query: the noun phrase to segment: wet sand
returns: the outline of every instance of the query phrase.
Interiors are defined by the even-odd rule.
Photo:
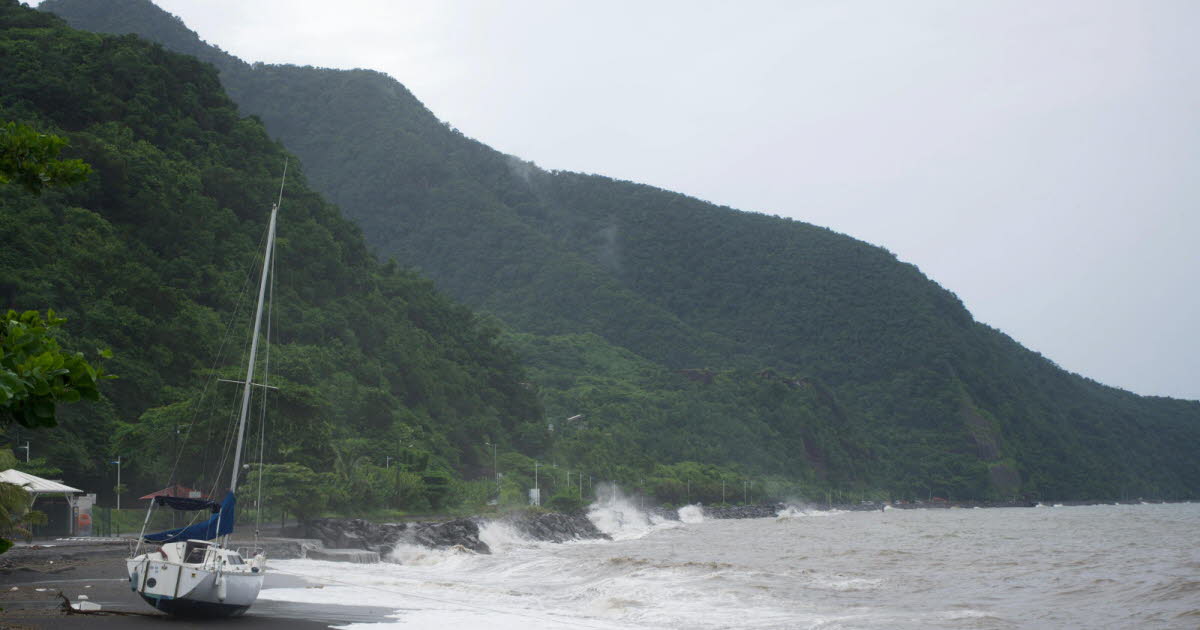
[[[231,619],[207,620],[176,619],[160,613],[146,604],[129,588],[124,563],[129,551],[127,543],[70,543],[57,541],[46,547],[15,547],[0,557],[0,628],[134,628],[179,630],[193,628],[233,627],[238,628],[323,628],[357,622],[377,622],[395,611],[390,608],[315,605],[260,600],[243,616]],[[143,613],[131,616],[122,615],[70,614],[63,612],[60,592],[74,602],[82,595],[105,610]],[[307,582],[290,576],[270,573],[269,565],[263,589],[308,586]]]

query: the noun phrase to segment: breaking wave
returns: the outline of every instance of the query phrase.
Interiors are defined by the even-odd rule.
[[[684,523],[691,524],[696,524],[704,521],[704,515],[703,508],[698,505],[687,505],[678,509],[679,520]]]
[[[617,540],[626,540],[640,538],[653,531],[681,526],[681,524],[644,510],[637,499],[626,495],[615,484],[604,484],[597,487],[597,501],[589,507],[588,517],[599,530]]]

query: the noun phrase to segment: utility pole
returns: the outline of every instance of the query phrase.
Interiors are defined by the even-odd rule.
[[[535,495],[537,499],[536,505],[540,506],[540,491],[538,483],[538,472],[539,462],[535,459]]]
[[[690,476],[687,480],[687,504],[689,505],[691,504],[690,497]]]
[[[24,449],[26,453],[25,462],[28,464],[30,460],[30,442],[27,440],[24,446],[19,446],[15,448],[20,449]]]
[[[748,498],[747,481],[743,480],[744,500],[744,504],[748,504]]]

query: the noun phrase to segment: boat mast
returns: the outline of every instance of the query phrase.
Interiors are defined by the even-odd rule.
[[[230,491],[235,492],[237,487],[240,465],[240,459],[243,446],[245,427],[249,408],[251,392],[265,296],[271,259],[274,247],[276,227],[276,217],[279,205],[273,204],[269,225],[267,241],[264,256],[254,327],[244,388],[239,424],[237,443],[232,468]]]

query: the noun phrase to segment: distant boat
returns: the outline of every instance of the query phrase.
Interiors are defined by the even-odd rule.
[[[172,615],[202,617],[228,617],[241,615],[255,602],[265,578],[266,558],[262,551],[252,551],[252,557],[244,557],[242,551],[228,548],[229,536],[233,530],[237,487],[260,330],[275,241],[277,202],[271,212],[248,363],[245,380],[229,489],[220,504],[210,499],[168,496],[164,493],[154,497],[148,512],[156,506],[186,511],[208,510],[213,513],[207,520],[184,527],[146,535],[144,526],[137,546],[127,563],[130,588],[155,608]],[[137,555],[145,542],[161,544],[159,549]]]

